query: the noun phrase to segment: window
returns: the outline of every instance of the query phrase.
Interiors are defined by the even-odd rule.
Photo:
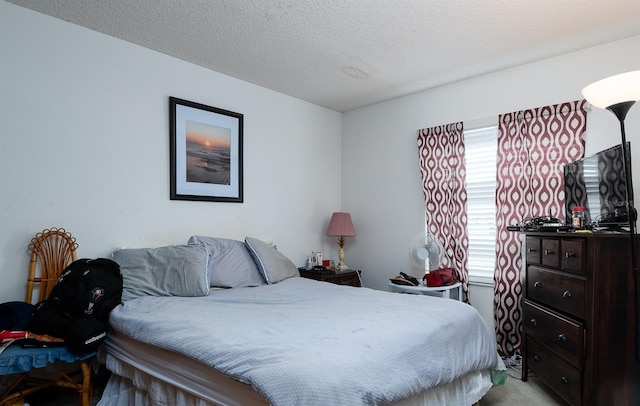
[[[466,175],[468,229],[469,245],[468,260],[469,278],[470,282],[493,284],[496,253],[496,201],[495,196],[496,188],[497,148],[498,125],[494,123],[465,123],[465,127],[471,127],[464,130]]]

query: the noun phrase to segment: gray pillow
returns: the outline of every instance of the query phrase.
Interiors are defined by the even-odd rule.
[[[115,251],[112,255],[112,259],[119,264],[123,278],[123,301],[142,296],[208,296],[209,288],[207,273],[207,249],[202,245],[175,245],[166,247],[131,249],[122,249]]]
[[[200,236],[191,236],[188,242],[190,244],[202,244],[206,247],[209,256],[208,261],[208,267],[210,286],[234,288],[239,287],[251,287],[265,285],[265,281],[259,271],[257,266],[243,241],[229,239]]]
[[[279,252],[273,247],[262,241],[256,238],[246,237],[245,242],[258,267],[264,278],[268,284],[273,284],[289,278],[299,276],[299,272],[296,266],[285,256]]]

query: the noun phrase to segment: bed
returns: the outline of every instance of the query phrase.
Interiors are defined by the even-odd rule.
[[[422,295],[410,295],[336,285],[299,277],[296,266],[273,247],[250,236],[244,241],[193,236],[186,245],[145,249],[118,250],[112,257],[121,265],[125,287],[122,304],[113,310],[110,317],[111,330],[103,349],[105,363],[112,374],[98,405],[105,406],[137,404],[216,405],[473,405],[495,384],[503,382],[505,368],[497,352],[494,337],[474,308],[461,302]]]

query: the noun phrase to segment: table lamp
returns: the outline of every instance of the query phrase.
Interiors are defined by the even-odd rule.
[[[342,212],[333,212],[326,234],[328,236],[338,236],[339,254],[339,261],[338,268],[341,270],[349,269],[348,268],[344,261],[344,253],[345,237],[355,237],[356,235],[354,227],[352,222],[350,213]]]

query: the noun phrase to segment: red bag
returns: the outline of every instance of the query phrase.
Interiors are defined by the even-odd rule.
[[[454,269],[450,268],[442,268],[432,271],[426,274],[423,279],[426,286],[429,287],[450,286],[458,282],[459,278],[457,273]]]

